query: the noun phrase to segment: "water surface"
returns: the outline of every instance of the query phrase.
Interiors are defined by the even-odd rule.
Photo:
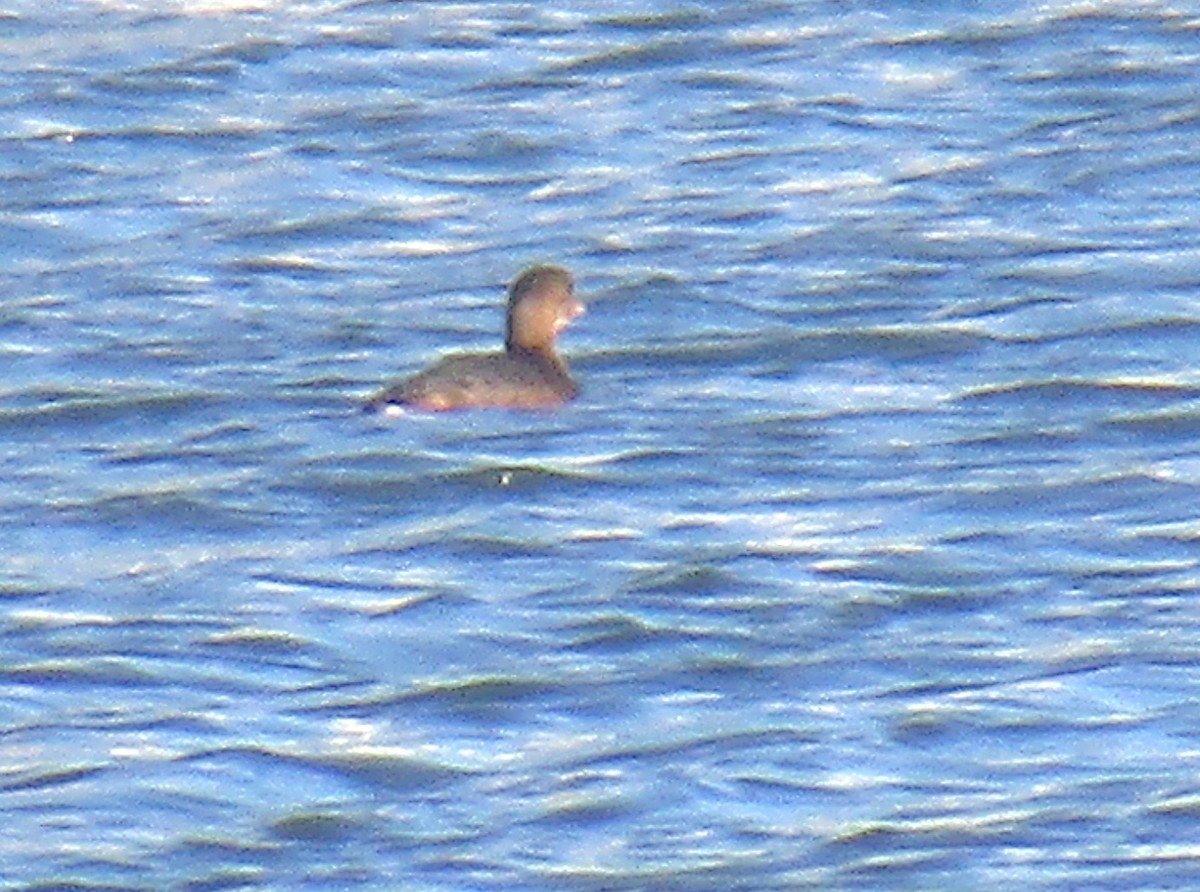
[[[0,357],[0,587],[6,608],[0,632],[0,877],[8,889],[1113,889],[1193,888],[1197,875],[1197,588],[1200,583],[1200,312],[1197,15],[1172,3],[685,4],[71,3],[19,3],[0,19]],[[357,411],[367,394],[449,351],[499,345],[504,285],[528,263],[569,265],[590,310],[562,339],[585,394],[565,411],[378,419]]]

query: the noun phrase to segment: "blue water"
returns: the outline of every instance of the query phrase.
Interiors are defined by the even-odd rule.
[[[344,2],[65,3],[13,3],[0,17],[0,602],[0,884],[4,889],[1065,890],[1195,889],[1200,883],[1200,368],[1200,67],[1200,13],[1168,2],[483,4]],[[366,395],[450,351],[498,346],[505,283],[534,261],[570,266],[590,309],[561,340],[585,392],[564,411],[376,419],[357,410]]]

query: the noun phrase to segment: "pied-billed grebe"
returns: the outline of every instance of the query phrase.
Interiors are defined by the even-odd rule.
[[[366,403],[367,411],[400,411],[406,406],[431,411],[486,407],[527,409],[557,406],[574,398],[579,390],[565,363],[555,352],[555,337],[585,309],[575,297],[572,277],[566,270],[555,266],[536,266],[522,273],[513,283],[509,291],[504,352],[453,356],[443,359],[429,369],[384,390]]]

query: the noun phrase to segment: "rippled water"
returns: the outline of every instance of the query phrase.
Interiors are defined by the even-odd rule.
[[[0,589],[5,609],[0,641],[0,882],[9,889],[1192,889],[1197,882],[1200,523],[1200,198],[1200,15],[1188,4],[1140,2],[610,4],[279,3],[50,3],[0,13],[0,358]],[[447,351],[497,346],[505,282],[539,260],[570,266],[591,309],[562,340],[585,394],[565,411],[378,419],[357,411],[365,395]]]

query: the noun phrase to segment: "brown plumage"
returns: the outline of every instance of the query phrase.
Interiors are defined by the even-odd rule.
[[[448,356],[429,369],[384,390],[367,402],[367,410],[379,411],[406,406],[431,411],[486,407],[527,409],[557,406],[574,398],[579,389],[564,362],[555,351],[557,334],[584,310],[582,304],[575,298],[572,277],[565,269],[554,266],[535,266],[520,275],[509,289],[504,352]]]

